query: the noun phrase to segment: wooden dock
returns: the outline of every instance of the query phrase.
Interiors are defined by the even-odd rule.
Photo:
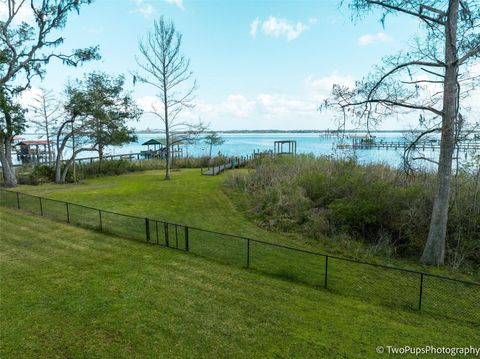
[[[106,155],[103,158],[103,160],[127,160],[131,161],[148,159],[155,158],[154,156],[149,156],[142,153],[128,153],[130,154]],[[77,164],[81,164],[92,163],[99,161],[99,156],[93,157],[77,158],[73,161]],[[15,164],[14,163],[13,167],[31,166],[33,167],[39,165],[48,165],[48,161],[33,161],[25,163]],[[69,160],[63,159],[61,163],[65,163]],[[51,165],[55,165],[55,160],[54,158]]]
[[[384,150],[392,149],[396,150],[401,149],[403,150],[410,146],[410,142],[404,141],[394,141],[392,142],[383,142],[361,143],[339,143],[335,146],[339,149],[386,149]],[[437,141],[433,142],[421,142],[413,146],[414,149],[426,151],[427,150],[435,151],[440,149],[440,143]],[[472,150],[479,151],[480,149],[480,141],[463,141],[458,144],[457,148],[462,151],[468,151]]]
[[[232,164],[231,162],[229,163],[217,166],[212,167],[208,169],[207,170],[206,172],[202,172],[202,175],[209,176],[214,176],[219,174],[225,171],[225,170],[232,169]]]
[[[210,167],[205,171],[204,171],[203,167],[201,170],[201,174],[205,176],[214,176],[218,175],[227,170],[231,169],[238,168],[245,165],[246,161],[243,157],[241,158],[237,158],[229,161],[228,163],[216,166]]]

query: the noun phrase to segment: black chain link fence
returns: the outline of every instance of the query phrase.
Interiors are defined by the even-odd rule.
[[[111,212],[71,203],[10,191],[0,190],[0,205],[19,209],[55,220],[128,238],[189,252],[225,263],[253,269],[317,287],[321,287],[338,294],[411,310],[415,310],[476,324],[480,323],[480,284],[445,277],[432,274],[370,263],[318,253],[244,237],[200,229],[178,224]]]

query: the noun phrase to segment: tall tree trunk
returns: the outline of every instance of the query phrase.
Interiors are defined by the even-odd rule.
[[[65,165],[62,171],[61,179],[61,183],[66,183],[66,179],[68,172],[68,170],[73,161],[70,159]],[[74,158],[73,159],[74,161]]]
[[[48,128],[48,126],[47,125],[46,131],[46,135],[48,143],[47,142],[48,160],[48,165],[51,165],[52,163],[53,158],[52,155],[52,144],[50,142],[50,136]]]
[[[167,87],[167,83],[165,75],[164,75],[163,79],[164,89],[163,97],[164,107],[164,120],[165,124],[166,144],[166,169],[165,180],[170,180],[171,177],[170,172],[171,159],[170,144],[169,122],[168,115],[168,104]],[[163,70],[164,68],[164,74],[166,73],[166,69],[164,64]]]
[[[62,162],[63,152],[65,148],[68,138],[69,137],[65,137],[60,144],[60,138],[58,133],[57,136],[57,151],[55,165],[55,183],[63,183],[62,180]],[[60,132],[62,130],[59,130],[59,134]]]
[[[103,145],[99,144],[98,147],[99,160],[99,164],[98,169],[100,173],[101,171],[104,155],[104,150]]]
[[[168,125],[168,120],[165,121],[166,133],[166,169],[165,180],[170,180],[171,177],[170,172],[171,160],[170,141],[170,137]]]
[[[17,187],[17,181],[14,167],[13,166],[11,155],[11,139],[2,136],[2,142],[0,145],[0,161],[2,165],[2,171],[4,183],[5,187]]]
[[[45,128],[47,144],[48,158],[48,165],[51,165],[53,160],[52,155],[52,145],[50,142],[50,135],[48,119],[49,119],[47,111],[46,99],[43,96],[42,101],[43,109],[43,113],[45,121]]]
[[[452,161],[455,145],[455,125],[458,113],[458,87],[457,83],[458,73],[458,62],[456,45],[457,39],[457,25],[459,5],[459,0],[451,0],[445,30],[445,56],[447,66],[445,72],[443,105],[442,128],[440,154],[437,178],[436,190],[428,238],[421,258],[421,262],[432,265],[444,265],[446,235],[448,219],[449,199],[452,171]]]
[[[73,133],[66,134],[62,140],[60,140],[62,134],[65,127],[69,124],[73,125],[74,119],[72,119],[62,123],[57,131],[56,138],[56,145],[57,149],[55,167],[55,183],[62,183],[62,162],[63,152],[65,148],[70,137],[73,136]]]
[[[55,183],[61,183],[62,169],[62,155],[61,157],[62,151],[58,149],[57,153],[55,165]]]

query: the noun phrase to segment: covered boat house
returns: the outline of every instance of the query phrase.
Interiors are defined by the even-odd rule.
[[[23,140],[15,144],[15,148],[18,160],[24,162],[40,162],[48,160],[48,146],[52,144],[52,142],[47,140]]]
[[[281,140],[277,141],[274,141],[274,154],[277,155],[296,155],[297,149],[297,142],[293,140]]]
[[[147,151],[141,151],[141,154],[146,158],[158,158],[163,159],[166,155],[166,141],[165,137],[160,139],[151,139],[142,144],[143,146],[147,146]],[[172,137],[170,140],[171,142],[170,149],[170,153],[172,158],[176,158],[183,157],[183,148],[181,147],[184,142],[180,139]]]

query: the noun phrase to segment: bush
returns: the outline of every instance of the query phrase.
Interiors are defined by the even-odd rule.
[[[137,161],[133,161],[120,159],[121,160],[103,160],[100,164],[99,162],[85,163],[77,163],[75,167],[76,173],[76,181],[81,180],[86,178],[110,175],[118,175],[133,172],[152,170],[162,170],[166,168],[166,161],[162,159],[153,159]],[[47,165],[38,165],[34,167],[30,166],[23,166],[17,169],[17,176],[20,184],[24,184],[35,185],[46,182],[55,182],[55,167]],[[216,157],[211,160],[206,157],[188,158],[173,158],[171,166],[172,170],[183,168],[205,168],[212,164],[218,165],[226,162],[228,159],[224,157]],[[66,182],[70,183],[74,181],[73,170],[73,166],[70,166],[67,173]]]
[[[39,166],[35,166],[32,172],[32,176],[36,178],[41,182],[46,182],[53,181],[55,178],[55,168],[54,166],[42,165],[37,165]]]
[[[428,232],[434,193],[435,175],[426,172],[416,177],[406,177],[402,171],[381,165],[361,165],[352,160],[337,160],[307,156],[265,158],[256,162],[254,172],[231,175],[226,184],[247,194],[250,210],[263,226],[284,231],[300,232],[316,239],[346,235],[353,239],[363,241],[371,250],[385,254],[418,258],[423,249]],[[480,260],[480,184],[471,174],[463,173],[454,179],[452,186],[454,190],[448,228],[447,249],[447,261],[456,268],[468,262],[478,266]]]

